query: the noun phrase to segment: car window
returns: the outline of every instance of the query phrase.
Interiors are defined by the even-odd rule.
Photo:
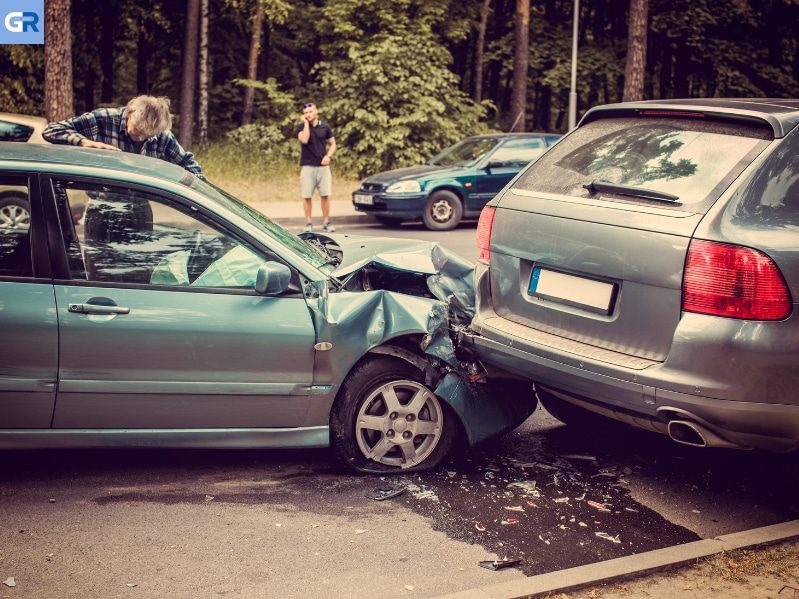
[[[771,135],[769,130],[755,126],[690,119],[662,118],[607,118],[591,122],[579,128],[563,139],[529,168],[517,182],[516,187],[532,191],[540,191],[584,198],[595,197],[583,186],[599,181],[663,192],[678,196],[677,209],[689,208],[697,212],[705,211],[754,158],[768,145]],[[653,201],[626,196],[614,197],[614,201],[649,203]]]
[[[30,218],[29,187],[27,178],[21,177],[0,176],[0,276],[26,277],[33,276],[32,266],[30,236]]]
[[[34,131],[33,127],[5,121],[0,121],[0,141],[27,142],[30,138]]]
[[[498,148],[490,158],[490,162],[500,162],[508,166],[524,166],[542,154],[546,148],[544,141],[540,139],[517,139],[508,141]]]
[[[169,199],[137,190],[65,181],[54,181],[54,190],[70,265],[71,278],[90,281],[170,286],[250,289],[254,284],[258,267],[268,260],[244,241],[225,231],[200,213]],[[74,214],[83,214],[76,223]]]
[[[744,222],[773,227],[789,227],[795,230],[799,229],[799,128],[795,128],[765,161],[763,165],[744,187],[734,210],[734,219]]]
[[[475,138],[462,141],[446,149],[430,160],[429,164],[447,167],[463,167],[472,165],[484,157],[499,141],[495,138]]]

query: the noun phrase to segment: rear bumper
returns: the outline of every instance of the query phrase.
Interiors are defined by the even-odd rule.
[[[668,421],[674,419],[695,421],[736,446],[782,452],[799,449],[799,406],[730,400],[678,392],[639,382],[642,371],[617,369],[619,376],[613,376],[606,367],[602,373],[588,369],[592,365],[572,359],[573,364],[536,353],[536,348],[526,347],[524,340],[493,329],[477,316],[474,327],[483,334],[465,333],[462,340],[483,361],[550,387],[563,399],[579,406],[629,424],[665,434]]]

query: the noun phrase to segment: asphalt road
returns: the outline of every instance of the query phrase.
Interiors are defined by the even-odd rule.
[[[586,434],[561,425],[540,409],[525,424],[506,437],[467,455],[458,456],[434,473],[384,478],[350,475],[335,465],[327,451],[216,451],[110,450],[3,452],[0,492],[0,583],[12,576],[17,587],[0,586],[0,597],[429,597],[741,530],[796,519],[799,506],[796,490],[799,460],[796,456],[688,448],[658,436],[613,425]],[[433,239],[473,260],[475,256],[473,223],[451,232],[432,233],[412,224],[390,230],[391,235]],[[368,492],[385,484],[405,487],[403,495],[379,503],[366,497]],[[521,558],[521,568],[494,572],[477,566],[480,560]],[[340,232],[384,234],[383,228],[341,227]]]

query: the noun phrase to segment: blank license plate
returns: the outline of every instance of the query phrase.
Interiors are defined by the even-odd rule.
[[[369,195],[361,194],[354,194],[353,197],[354,203],[359,204],[370,205],[374,205],[374,200],[373,196]]]
[[[533,270],[528,288],[529,293],[589,309],[593,311],[608,314],[610,310],[615,288],[614,284],[576,276],[546,269],[536,266]]]

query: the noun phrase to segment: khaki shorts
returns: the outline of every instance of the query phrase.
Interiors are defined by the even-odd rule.
[[[330,167],[326,166],[315,167],[311,166],[301,166],[300,179],[302,198],[311,198],[315,189],[318,189],[320,196],[330,196],[332,189],[332,177]]]

